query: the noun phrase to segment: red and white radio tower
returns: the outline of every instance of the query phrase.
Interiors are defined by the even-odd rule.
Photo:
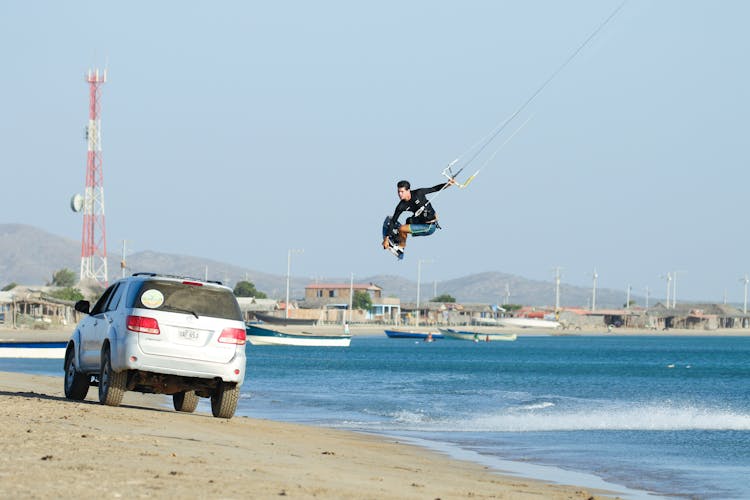
[[[88,72],[85,79],[89,84],[90,103],[89,108],[89,120],[87,130],[87,137],[88,147],[85,191],[83,199],[83,224],[80,277],[81,281],[88,280],[93,280],[104,286],[108,284],[105,219],[101,143],[100,97],[101,93],[101,87],[106,81],[107,73],[105,68],[102,74],[97,70]]]

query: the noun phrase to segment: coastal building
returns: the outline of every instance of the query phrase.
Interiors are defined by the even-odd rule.
[[[681,328],[701,330],[732,329],[745,329],[750,328],[750,314],[745,314],[739,309],[731,305],[710,303],[680,303],[668,308],[663,303],[659,303],[649,309],[647,313],[652,319],[656,329],[661,330],[673,328]]]
[[[441,324],[450,324],[448,318],[454,315],[456,308],[456,304],[445,304],[433,302],[426,302],[419,305],[419,321],[422,326]],[[406,325],[415,324],[417,315],[417,306],[415,302],[411,302],[402,304],[400,322]]]
[[[5,327],[19,328],[46,329],[54,327],[68,326],[77,322],[80,314],[73,309],[74,302],[55,298],[47,293],[55,287],[44,287],[34,288],[23,286],[18,286],[9,291],[0,292],[0,323]]]
[[[280,309],[279,304],[275,299],[263,299],[252,297],[237,297],[237,301],[245,321],[251,321],[255,319],[254,312],[269,313]]]
[[[724,304],[706,303],[682,303],[667,308],[663,303],[658,303],[649,309],[634,307],[627,309],[600,309],[593,311],[577,308],[565,308],[559,313],[560,320],[564,327],[575,328],[628,328],[654,330],[685,329],[711,331],[721,329],[737,329],[750,328],[750,315],[745,315],[736,307]]]
[[[12,318],[11,314],[12,310],[13,302],[13,298],[12,294],[8,291],[0,291],[0,325],[6,324],[6,321]]]
[[[458,325],[481,324],[490,324],[503,315],[504,310],[495,305],[474,303],[446,303],[429,301],[419,304],[419,311],[420,325]],[[401,322],[405,324],[413,324],[416,320],[417,307],[416,303],[404,303],[402,307]]]
[[[618,328],[622,327],[631,328],[646,328],[650,326],[644,310],[639,308],[623,309],[600,309],[585,312],[586,323],[590,325],[602,325],[611,328]]]
[[[373,301],[382,297],[382,288],[371,283],[367,284],[338,283],[318,284],[308,284],[305,288],[305,302],[328,305],[334,305],[332,304],[347,306],[352,292],[364,292],[368,294]]]
[[[331,314],[325,311],[336,310],[347,310],[354,292],[366,293],[370,296],[372,307],[359,316],[352,315],[354,322],[358,319],[365,321],[376,321],[386,323],[398,323],[401,311],[401,304],[400,299],[393,297],[383,297],[382,288],[372,283],[365,284],[351,283],[332,283],[322,284],[316,283],[305,286],[305,299],[299,304],[302,309],[319,309],[325,312],[324,317],[328,318]]]

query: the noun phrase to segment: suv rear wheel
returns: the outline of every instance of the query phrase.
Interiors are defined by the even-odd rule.
[[[100,403],[110,406],[119,406],[126,390],[127,376],[127,371],[113,372],[111,364],[111,355],[109,346],[105,346],[102,353],[101,360],[101,368],[99,380],[99,399]]]
[[[230,419],[234,415],[239,397],[240,388],[234,383],[221,382],[211,396],[211,404],[213,417]]]
[[[90,384],[90,377],[77,371],[74,362],[74,353],[72,345],[66,351],[64,365],[65,374],[64,383],[64,390],[66,398],[79,401],[83,400],[87,395]]]
[[[184,391],[173,394],[173,404],[176,411],[186,412],[190,413],[194,412],[197,407],[199,400],[199,395],[198,397],[193,389],[189,391]]]

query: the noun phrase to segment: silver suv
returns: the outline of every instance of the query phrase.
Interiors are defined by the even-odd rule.
[[[150,273],[137,273],[110,285],[91,309],[88,300],[75,303],[75,309],[86,314],[77,326],[68,343],[64,363],[64,387],[66,398],[83,401],[91,385],[98,386],[99,401],[104,405],[119,406],[125,390],[172,395],[176,411],[194,412],[200,397],[210,398],[213,416],[228,419],[234,415],[244,377],[246,360],[245,352],[246,332],[239,307],[231,289],[216,282]]]

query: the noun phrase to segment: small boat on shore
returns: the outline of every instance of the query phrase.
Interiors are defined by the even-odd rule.
[[[294,325],[309,326],[317,324],[317,320],[311,319],[289,318],[282,317],[271,314],[267,314],[258,312],[255,312],[254,315],[258,320],[268,324],[279,325]]]
[[[498,326],[499,324],[499,320],[495,318],[473,318],[472,323],[479,326]]]
[[[520,317],[516,318],[500,318],[497,320],[499,325],[504,327],[527,328],[539,328],[550,329],[561,328],[561,324],[557,321],[544,319],[532,318],[523,318]]]
[[[447,338],[462,340],[467,340],[476,342],[483,341],[515,341],[518,335],[511,333],[484,332],[464,330],[460,330],[449,328],[439,328],[440,332]]]
[[[351,334],[329,335],[325,335],[306,332],[284,332],[277,330],[262,327],[252,324],[248,324],[246,328],[247,340],[253,345],[278,345],[301,346],[342,347],[349,347],[351,340]]]
[[[63,341],[4,341],[0,343],[0,358],[27,358],[50,359],[63,359],[65,355],[65,350],[68,342]]]
[[[432,339],[443,339],[444,337],[441,333],[435,332],[421,332],[404,330],[390,329],[385,329],[385,334],[390,338],[402,338],[423,339],[427,339],[429,334]]]

